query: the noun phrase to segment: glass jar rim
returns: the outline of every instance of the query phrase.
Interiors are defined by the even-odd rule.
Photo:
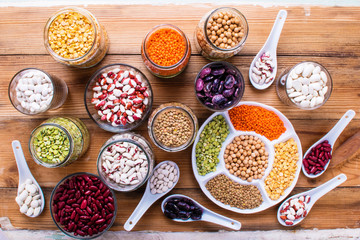
[[[164,104],[173,104],[168,106],[163,107],[160,109],[161,105],[153,112],[157,111],[153,117],[152,116],[152,120],[151,125],[148,126],[151,134],[149,134],[155,145],[164,150],[169,152],[173,152],[180,151],[185,149],[192,144],[196,137],[197,121],[196,116],[193,112],[191,108],[190,108],[184,104],[176,102],[172,102]],[[169,147],[162,144],[158,141],[153,132],[154,132],[154,125],[156,120],[164,110],[175,109],[176,109],[180,110],[186,114],[187,116],[191,120],[193,133],[192,134],[191,138],[184,144],[177,147]],[[178,103],[178,106],[174,105]],[[185,108],[189,108],[189,110],[187,109]]]
[[[240,11],[235,8],[229,7],[221,7],[213,10],[207,17],[204,24],[204,29],[203,29],[205,37],[205,38],[209,44],[217,50],[226,52],[235,50],[243,45],[247,39],[249,26],[246,18]],[[237,14],[242,18],[244,19],[244,22],[246,26],[246,34],[242,39],[235,47],[227,49],[220,48],[211,42],[208,36],[206,26],[207,28],[207,24],[211,16],[213,16],[216,12],[222,10],[226,10],[224,9],[229,9]]]
[[[69,133],[67,129],[56,123],[42,123],[42,124],[36,127],[31,133],[29,143],[29,150],[35,161],[41,165],[47,167],[52,168],[59,167],[66,163],[71,155],[72,155],[74,148],[74,143],[70,133]],[[70,147],[69,148],[69,152],[62,162],[51,164],[46,163],[38,158],[36,154],[34,153],[32,144],[34,139],[36,135],[35,134],[36,132],[41,130],[42,128],[49,127],[49,126],[58,128],[59,129],[64,132],[69,140]]]
[[[178,66],[186,59],[187,53],[189,50],[189,44],[188,39],[185,34],[181,29],[174,25],[170,24],[159,24],[152,28],[146,35],[143,41],[142,46],[143,44],[144,53],[147,59],[155,66],[161,69],[170,69],[174,68]],[[162,66],[157,64],[153,62],[153,60],[149,57],[147,47],[146,49],[146,45],[148,38],[150,38],[155,31],[161,28],[165,28],[166,27],[170,28],[174,30],[181,35],[185,43],[185,47],[186,47],[183,55],[181,59],[176,63],[170,66]]]
[[[107,148],[117,143],[124,142],[126,142],[134,145],[139,148],[145,153],[147,162],[148,162],[148,170],[145,177],[144,177],[142,182],[140,182],[133,188],[128,191],[132,191],[135,190],[141,187],[147,180],[151,173],[150,169],[151,161],[151,155],[150,157],[148,153],[136,140],[130,139],[120,139],[118,140],[112,140],[108,143],[103,146],[100,151],[97,158],[97,168],[99,176],[106,185],[110,188],[117,191],[122,191],[118,189],[116,189],[109,184],[107,184],[108,180],[103,177],[103,171],[99,168],[99,164],[102,163],[102,159],[101,159],[104,152]],[[127,185],[115,183],[113,183],[119,186],[130,186],[132,185]]]
[[[40,69],[36,68],[24,68],[16,73],[12,78],[10,81],[8,88],[8,96],[11,103],[15,109],[22,113],[26,115],[34,115],[39,114],[39,113],[48,111],[53,103],[55,94],[55,90],[56,88],[52,77],[46,72]],[[34,113],[34,114],[23,112],[18,109],[15,105],[10,96],[10,88],[14,81],[17,76],[26,71],[32,71],[37,71],[44,75],[50,80],[53,90],[53,94],[51,98],[51,100],[48,106],[43,111]]]
[[[94,49],[96,41],[97,41],[97,34],[98,30],[96,26],[97,20],[95,16],[90,12],[87,10],[83,8],[75,7],[66,7],[57,11],[54,15],[49,18],[45,26],[44,32],[45,42],[45,46],[49,53],[54,56],[58,59],[62,61],[71,62],[75,62],[85,58]],[[49,33],[49,28],[50,26],[57,17],[62,14],[69,12],[78,12],[89,20],[94,30],[94,39],[91,48],[83,55],[79,57],[71,59],[69,58],[64,58],[54,52],[49,43],[48,35]]]

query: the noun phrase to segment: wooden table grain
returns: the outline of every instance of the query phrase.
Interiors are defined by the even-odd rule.
[[[68,174],[81,171],[96,173],[96,158],[102,144],[113,134],[100,129],[87,115],[83,100],[85,86],[90,76],[100,67],[113,63],[127,63],[140,69],[150,79],[154,92],[154,108],[169,101],[178,101],[192,107],[198,118],[201,125],[210,114],[195,98],[193,88],[195,75],[208,61],[198,54],[194,46],[193,34],[196,24],[204,14],[217,6],[206,4],[193,5],[167,5],[161,6],[143,5],[115,6],[86,6],[106,28],[110,41],[110,48],[108,54],[100,64],[90,69],[79,69],[67,67],[56,62],[47,54],[43,44],[43,29],[47,20],[60,7],[20,8],[0,8],[0,127],[0,217],[8,217],[15,228],[24,229],[56,229],[49,212],[50,193],[57,182]],[[328,131],[349,108],[359,112],[360,90],[359,76],[360,38],[360,7],[287,7],[288,15],[278,46],[278,74],[288,67],[305,60],[317,61],[328,69],[333,79],[334,89],[328,102],[318,110],[306,111],[286,106],[277,98],[274,85],[264,91],[258,91],[251,86],[248,80],[248,69],[253,58],[266,40],[280,7],[241,6],[235,6],[246,16],[249,23],[249,35],[243,50],[229,61],[238,67],[246,79],[246,86],[243,100],[256,101],[273,106],[282,112],[289,118],[300,138],[304,150]],[[353,159],[340,167],[329,170],[317,179],[306,179],[302,172],[293,193],[297,193],[313,188],[341,173],[345,173],[349,177],[346,182],[319,200],[307,219],[294,229],[305,229],[360,228],[360,168],[359,159]],[[36,164],[31,158],[27,148],[30,132],[43,121],[51,116],[75,116],[81,118],[90,130],[91,138],[90,148],[83,157],[67,167],[55,169],[47,169]],[[143,65],[140,54],[140,44],[146,33],[154,26],[163,23],[171,23],[181,28],[190,39],[193,49],[189,65],[185,72],[173,79],[164,80],[152,76]],[[65,80],[69,88],[69,96],[62,108],[35,116],[27,116],[20,113],[13,108],[7,96],[9,81],[16,72],[27,67],[37,67]],[[191,164],[191,149],[176,153],[166,153],[153,145],[157,163],[166,160],[173,160],[179,165],[181,173],[180,181],[172,193],[180,193],[189,195],[210,209],[242,222],[242,230],[261,230],[284,229],[277,221],[276,214],[277,206],[256,214],[247,215],[234,213],[219,207],[210,201],[201,191],[193,175]],[[20,139],[30,169],[44,190],[46,199],[46,207],[41,216],[35,219],[29,218],[21,214],[15,201],[18,176],[16,164],[11,148],[11,140]],[[203,221],[196,224],[180,224],[169,220],[162,215],[159,201],[148,210],[133,230],[178,231],[216,231],[223,228]],[[117,193],[118,207],[118,214],[112,230],[123,230],[123,225],[138,203],[143,193],[144,187],[132,193]],[[360,117],[356,116],[340,137],[335,148],[359,130]],[[149,139],[147,126],[144,124],[134,131]]]

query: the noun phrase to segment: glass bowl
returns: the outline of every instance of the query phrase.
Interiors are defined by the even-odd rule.
[[[227,62],[221,61],[219,62],[212,62],[206,65],[200,70],[195,79],[195,83],[194,88],[196,97],[201,104],[211,111],[220,112],[228,110],[237,105],[240,101],[244,93],[245,85],[243,76],[237,67]],[[227,82],[232,79],[227,77],[230,75],[234,76],[234,80],[232,80],[234,83],[232,87],[228,89],[223,86],[221,91],[220,85],[226,86]],[[221,75],[213,75],[212,73],[217,74],[214,70],[219,70],[226,69]],[[214,102],[214,95],[222,95],[224,99],[220,96]],[[200,91],[199,84],[200,78],[203,86]],[[227,91],[226,94],[233,92],[231,95],[225,95],[225,91]],[[222,104],[217,105],[213,103],[220,103]],[[211,69],[211,73],[209,74],[209,69]],[[213,87],[215,83],[217,87]],[[208,81],[207,78],[212,78]]]
[[[157,26],[156,26],[148,32],[143,41],[141,49],[141,54],[145,65],[150,72],[154,75],[158,77],[165,78],[171,78],[176,76],[182,72],[186,67],[189,61],[191,54],[191,47],[189,39],[186,36],[179,28],[173,25],[169,24],[162,24]],[[162,66],[155,63],[153,61],[149,55],[148,50],[148,46],[151,41],[151,37],[159,31],[165,29],[174,31],[180,35],[185,46],[184,54],[180,60],[176,63],[170,66]]]
[[[68,88],[66,84],[63,80],[56,77],[50,75],[44,71],[36,68],[27,68],[21,70],[17,73],[13,77],[10,82],[8,90],[8,95],[11,103],[15,109],[24,114],[33,115],[45,112],[54,109],[58,108],[62,106],[66,100],[68,93]],[[20,85],[25,85],[23,82],[25,78],[27,82],[31,79],[32,83],[25,86],[30,85],[34,96],[38,94],[41,98],[43,95],[39,93],[35,94],[34,86],[38,86],[40,82],[34,79],[40,79],[40,77],[47,80],[50,83],[52,91],[52,96],[50,97],[50,101],[43,106],[40,106],[38,110],[31,111],[31,109],[27,109],[26,106],[22,106],[22,101],[19,100],[18,93],[20,97],[20,92],[21,90]],[[48,90],[46,94],[47,95],[51,93]],[[46,86],[41,83],[41,87]],[[36,100],[32,101],[36,103]]]
[[[110,132],[118,133],[132,130],[142,124],[149,114],[151,110],[153,101],[153,95],[151,85],[145,75],[138,69],[129,65],[117,63],[105,66],[94,73],[88,82],[86,86],[84,97],[85,105],[87,111],[92,120],[101,128]],[[130,90],[135,98],[130,99]],[[105,105],[98,107],[103,101],[106,101]],[[133,115],[126,115],[127,111],[131,111]],[[141,89],[139,85],[132,87],[132,85],[137,85],[137,82],[141,83]],[[113,82],[114,86],[109,86],[112,84],[107,82]],[[133,105],[132,106],[128,105],[130,101]],[[112,113],[110,118],[108,112]],[[102,84],[101,87],[95,84]],[[126,96],[121,95],[125,92]],[[98,89],[96,92],[93,88]],[[131,90],[135,88],[135,92]],[[138,105],[134,105],[136,101]],[[110,76],[115,79],[110,79]],[[139,91],[144,89],[144,92]]]
[[[330,74],[324,66],[319,63],[311,61],[304,61],[295,65],[284,70],[282,74],[278,78],[276,82],[276,91],[278,96],[283,103],[287,105],[296,107],[305,110],[313,110],[318,108],[325,104],[329,98],[331,94],[333,86],[332,79]],[[314,65],[314,68],[319,67],[321,75],[323,75],[327,80],[325,84],[324,88],[327,87],[327,91],[323,96],[323,100],[321,104],[318,104],[314,106],[306,106],[302,105],[300,101],[299,102],[295,101],[295,97],[288,96],[295,90],[291,87],[293,86],[289,87],[289,81],[288,81],[292,74],[296,74],[295,70],[299,65],[304,64],[309,64],[309,63]],[[312,72],[309,78],[308,78],[311,83],[310,79],[313,74]],[[319,92],[321,91],[317,91],[317,95]],[[304,77],[299,77],[302,79]],[[320,77],[320,82],[322,81]],[[307,95],[308,96],[311,94]]]
[[[177,152],[185,149],[191,145],[194,142],[198,128],[198,121],[196,116],[192,110],[184,104],[172,102],[173,103],[169,103],[160,105],[157,109],[155,109],[149,118],[148,125],[148,132],[150,137],[156,146],[160,148],[165,151],[172,152]],[[190,123],[191,133],[185,141],[180,145],[173,146],[167,145],[157,138],[156,133],[155,135],[155,130],[157,123],[158,118],[165,114],[170,112],[168,111],[177,111],[183,114],[184,117],[188,119]],[[159,124],[159,126],[164,126],[163,124]]]
[[[108,231],[113,224],[116,218],[117,210],[117,204],[116,197],[113,191],[106,186],[99,177],[93,174],[85,172],[79,172],[68,175],[64,178],[56,185],[51,194],[50,201],[50,210],[51,216],[54,222],[59,229],[66,235],[74,238],[81,239],[92,239],[98,237],[104,233]],[[104,226],[107,225],[101,232],[96,233],[97,230],[92,230],[93,234],[92,235],[82,236],[80,235],[86,230],[76,229],[77,233],[67,231],[60,222],[61,220],[58,215],[62,210],[58,209],[58,205],[55,205],[54,202],[61,202],[65,203],[65,199],[68,203],[69,201],[74,202],[67,205],[73,204],[71,205],[77,204],[81,207],[73,206],[75,207],[66,208],[66,206],[62,209],[69,209],[74,208],[78,209],[84,213],[82,216],[87,216],[91,217],[95,216],[89,213],[85,214],[84,211],[88,212],[87,207],[83,208],[81,206],[83,202],[88,203],[88,199],[84,199],[78,203],[73,201],[77,199],[77,192],[80,193],[81,187],[86,191],[90,191],[92,192],[88,195],[92,197],[98,193],[88,187],[92,186],[90,184],[86,184],[84,179],[82,180],[84,184],[80,184],[80,188],[76,183],[73,189],[76,190],[71,193],[66,188],[64,189],[68,191],[64,194],[63,190],[64,188],[64,184],[68,183],[71,179],[82,176],[86,176],[91,180],[98,179],[100,182],[99,187],[103,195],[99,195],[96,197],[107,195],[105,199],[108,199],[107,208],[111,202],[108,197],[112,197],[112,205],[113,209],[111,214],[105,215],[105,218],[107,222]],[[66,210],[72,215],[75,211],[73,223],[77,226],[82,223],[82,218],[80,218],[81,215],[74,209],[70,210]],[[98,206],[95,201],[95,204],[89,207],[91,211],[101,214]],[[53,213],[56,209],[58,213]],[[114,216],[109,217],[112,213]],[[85,223],[83,228],[87,226]],[[86,180],[88,183],[91,181]],[[61,197],[64,200],[60,200]],[[97,220],[101,220],[97,218]],[[72,227],[73,229],[76,227]],[[79,230],[83,232],[79,232]],[[105,209],[106,207],[102,208]]]
[[[97,161],[97,167],[98,173],[100,177],[108,186],[114,190],[122,192],[126,192],[133,191],[139,188],[146,183],[148,179],[151,175],[154,167],[155,161],[153,152],[150,143],[143,137],[139,135],[131,132],[124,133],[115,135],[105,142],[102,147],[99,153]],[[142,151],[146,157],[146,163],[147,169],[144,175],[142,180],[135,184],[118,183],[111,178],[117,175],[113,174],[110,178],[108,166],[104,167],[103,165],[112,162],[119,165],[115,169],[119,169],[119,178],[120,176],[120,171],[123,169],[121,164],[121,160],[124,156],[121,152],[117,151],[116,155],[118,154],[117,161],[112,159],[107,159],[107,155],[105,152],[113,148],[117,143],[126,143],[130,146],[135,147],[138,151]],[[132,167],[136,169],[136,165],[131,167],[130,166],[130,172]]]

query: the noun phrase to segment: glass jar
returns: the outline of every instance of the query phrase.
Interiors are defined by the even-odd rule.
[[[111,188],[117,191],[126,192],[136,190],[146,183],[148,179],[152,174],[155,162],[154,155],[150,144],[145,138],[132,132],[128,132],[126,133],[116,134],[104,143],[99,153],[97,161],[97,168],[100,178]],[[136,183],[125,182],[119,180],[122,174],[126,174],[131,171],[136,173],[135,176],[140,172],[140,167],[145,170],[141,180]],[[122,155],[124,152],[117,149],[119,144],[125,145],[134,150],[133,154],[138,154],[138,156],[131,155],[132,160],[133,160],[131,165],[121,161],[126,158],[129,159],[129,156]],[[145,156],[145,160],[141,164],[136,162],[143,153]],[[102,164],[113,164],[112,166],[106,165],[106,169]],[[124,172],[122,171],[128,166],[128,171]],[[119,181],[115,180],[118,174]],[[118,172],[113,171],[113,166],[115,170],[118,170]],[[139,165],[139,169],[135,168]],[[107,157],[113,157],[110,159]],[[133,167],[136,170],[132,170]],[[121,148],[124,146],[119,146]],[[111,155],[112,152],[114,156]]]
[[[50,76],[49,74],[42,70],[34,68],[27,68],[16,73],[9,83],[8,94],[11,104],[20,112],[24,114],[33,115],[61,107],[67,98],[68,92],[68,88],[65,81],[54,76]],[[30,95],[27,95],[27,91],[30,91]],[[35,102],[36,108],[32,107]]]
[[[69,8],[64,8],[55,13],[47,22],[44,29],[44,40],[45,46],[50,55],[57,61],[66,65],[81,68],[89,68],[99,63],[105,56],[109,47],[109,43],[107,33],[105,29],[90,12],[84,9],[76,7],[67,7]],[[74,20],[82,19],[76,22],[78,25],[71,28],[74,32],[69,32],[68,29],[59,29],[59,27],[66,27],[69,23],[73,23],[71,18],[74,17]],[[79,45],[70,46],[74,41]],[[82,37],[89,42],[79,40]],[[60,35],[62,39],[57,39],[58,35]],[[71,38],[69,42],[67,38]]]
[[[50,168],[63,167],[73,162],[83,155],[87,151],[90,142],[90,138],[88,130],[85,124],[80,119],[73,117],[55,117],[47,120],[42,123],[32,131],[29,143],[29,148],[31,155],[35,162],[43,166]]]
[[[312,110],[320,107],[326,103],[330,96],[332,91],[333,86],[332,81],[330,74],[325,67],[320,64],[316,62],[310,61],[305,61],[299,63],[292,67],[285,69],[279,76],[276,81],[276,91],[278,96],[283,103],[290,106],[294,106],[301,109],[306,110]],[[323,95],[321,103],[316,104],[316,106],[308,106],[308,104],[304,104],[300,101],[295,100],[294,95],[289,95],[295,91],[290,85],[289,79],[293,77],[300,77],[303,81],[303,76],[295,73],[298,67],[304,64],[312,64],[316,68],[318,68],[319,74],[322,78],[326,78],[326,83],[325,81],[324,86],[322,89],[326,88],[327,89],[326,93],[320,93],[323,90],[318,91],[314,91],[316,94],[310,96],[310,91],[306,98],[309,97],[309,99],[303,99],[309,101],[311,104],[312,96],[319,97],[319,93]],[[309,86],[311,85],[310,82],[313,83],[311,79],[312,73],[308,79]]]
[[[241,12],[234,8],[226,7],[222,7],[211,11],[204,15],[201,19],[196,27],[195,32],[195,44],[199,52],[206,58],[213,61],[220,61],[231,57],[235,55],[240,52],[244,45],[247,38],[249,29],[247,21],[245,17]],[[242,37],[238,43],[233,46],[229,46],[229,48],[222,48],[211,41],[210,36],[213,32],[217,34],[215,30],[219,28],[221,24],[214,23],[214,16],[217,17],[221,14],[225,14],[223,13],[227,13],[231,16],[237,20],[237,24],[241,25],[241,29],[237,32],[238,37]],[[209,27],[216,26],[216,29],[212,31],[213,30],[206,28]],[[234,33],[233,38],[235,34],[235,30],[230,34]],[[233,24],[230,20],[230,24],[234,25]],[[230,29],[229,27],[226,28]]]
[[[191,54],[191,47],[189,39],[186,36],[179,28],[170,24],[162,24],[155,27],[148,32],[143,41],[141,49],[141,54],[145,65],[150,72],[154,75],[158,77],[165,78],[171,78],[176,76],[182,72],[188,64]],[[168,65],[160,63],[159,59],[152,59],[151,54],[148,49],[150,44],[154,42],[154,38],[162,32],[169,33],[169,31],[175,34],[174,37],[178,37],[177,41],[182,41],[182,46],[176,46],[183,48],[183,54],[178,56],[178,59],[174,58],[174,60],[168,59],[170,61]]]
[[[171,152],[175,152],[183,150],[190,146],[194,142],[198,128],[198,121],[196,116],[192,110],[185,105],[180,103],[173,102],[160,105],[151,115],[148,122],[148,132],[150,137],[156,146],[166,151]],[[177,135],[178,130],[182,131],[182,135]],[[181,119],[182,123],[174,122]],[[183,132],[184,128],[188,130],[187,132]],[[175,126],[179,126],[177,130]]]

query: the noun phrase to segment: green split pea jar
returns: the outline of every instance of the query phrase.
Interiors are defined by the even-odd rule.
[[[32,158],[40,165],[50,168],[63,167],[73,162],[85,153],[89,146],[90,138],[88,130],[85,124],[80,119],[73,117],[55,117],[47,120],[42,123],[32,131],[29,143],[29,148]]]

